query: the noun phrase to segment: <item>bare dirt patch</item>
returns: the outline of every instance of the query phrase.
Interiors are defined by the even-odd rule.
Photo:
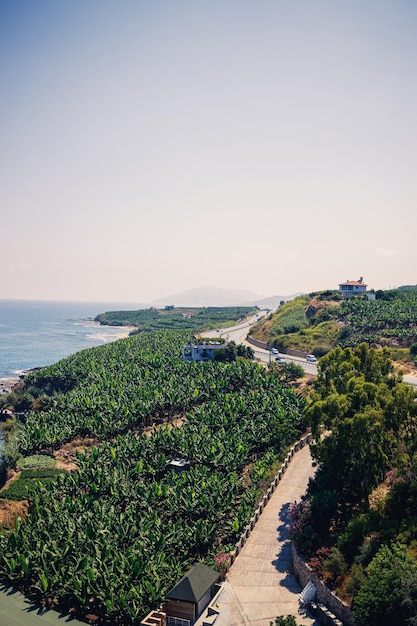
[[[14,501],[0,500],[0,527],[13,527],[17,517],[26,518],[28,511],[28,501]]]
[[[85,453],[91,447],[100,445],[100,442],[94,438],[80,438],[63,445],[60,449],[53,452],[53,456],[56,463],[55,467],[58,469],[64,469],[68,471],[74,471],[78,469],[77,452]]]
[[[70,471],[74,471],[78,469],[78,465],[76,455],[76,451],[84,452],[91,447],[99,444],[98,440],[91,438],[85,438],[83,439],[78,439],[66,444],[53,453],[55,461],[55,468]],[[27,514],[29,505],[27,501],[11,501],[0,499],[0,526],[9,527],[13,527],[16,518],[19,517],[25,518]],[[22,472],[9,469],[6,482],[0,491],[5,491],[13,481],[17,480]]]

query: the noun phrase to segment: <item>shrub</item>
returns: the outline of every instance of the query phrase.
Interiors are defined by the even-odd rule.
[[[314,525],[316,529],[320,529],[322,535],[327,534],[332,519],[335,515],[337,510],[337,491],[326,489],[324,486],[311,496],[311,509],[312,517],[314,521]]]
[[[297,623],[295,617],[293,616],[288,615],[287,617],[276,617],[274,622],[270,622],[270,626],[297,626]]]
[[[310,558],[307,564],[314,573],[321,578],[325,577],[324,576],[324,564],[328,559],[330,555],[330,549],[326,547],[319,548],[314,556]]]
[[[30,393],[26,392],[23,392],[17,396],[17,399],[14,407],[15,411],[20,412],[26,412],[31,410],[34,401],[34,397]]]
[[[347,571],[347,565],[345,560],[340,550],[336,547],[332,547],[329,554],[328,558],[324,561],[323,566],[323,572],[325,580],[332,583],[336,583]]]
[[[29,479],[19,479],[12,482],[8,487],[8,488],[0,493],[0,499],[8,500],[13,501],[19,501],[31,499],[33,492],[37,487],[36,481]]]
[[[370,525],[369,515],[366,513],[361,513],[352,518],[347,525],[345,531],[338,537],[338,547],[344,555],[345,559],[349,562],[352,562],[354,558],[357,554],[360,546],[363,544],[364,538],[369,531]]]
[[[346,582],[345,587],[345,591],[349,596],[355,597],[362,586],[366,580],[366,576],[362,565],[355,562],[352,566],[350,573],[350,576]]]
[[[40,481],[44,485],[54,480],[59,474],[66,474],[65,470],[48,469],[50,470],[24,470],[18,479],[10,483],[10,484],[6,490],[0,493],[0,498],[6,500],[17,501],[28,500],[32,499],[34,493],[38,488],[38,484]]]
[[[311,503],[310,499],[304,499],[297,503],[290,504],[289,514],[292,522],[290,528],[290,536],[298,550],[305,556],[311,556],[319,548],[321,539],[319,535],[315,530],[312,524]]]
[[[46,478],[54,478],[60,475],[66,475],[67,471],[62,469],[50,468],[44,469],[28,469],[22,470],[20,475],[20,479],[27,479],[42,480]]]
[[[391,546],[382,546],[370,564],[367,569],[367,577],[356,596],[353,611],[355,622],[358,626],[387,626],[401,626],[415,620],[416,614],[415,599],[409,598],[409,588],[416,588],[417,578],[417,565],[413,558],[408,554],[406,546],[396,543]]]
[[[355,562],[364,566],[367,566],[375,555],[380,546],[380,536],[375,534],[365,537],[365,538],[360,548],[359,553],[355,558]]]
[[[19,447],[20,441],[19,436],[22,429],[22,424],[14,419],[6,440],[5,439],[2,455],[5,462],[8,467],[13,467],[20,456]]]
[[[7,468],[6,464],[3,459],[0,458],[0,488],[5,484],[7,477]]]
[[[228,570],[230,566],[230,556],[226,551],[222,551],[218,553],[217,553],[214,558],[215,565],[217,569],[220,573],[224,575]]]
[[[318,346],[313,349],[313,354],[318,358],[322,357],[323,356],[329,352],[331,348],[323,346]]]
[[[10,393],[5,393],[0,395],[0,409],[4,409],[11,410],[13,409],[17,400],[17,394],[13,392],[8,392]]]
[[[55,460],[51,457],[44,455],[34,455],[32,456],[19,458],[16,463],[17,469],[24,469],[49,468],[55,466]]]

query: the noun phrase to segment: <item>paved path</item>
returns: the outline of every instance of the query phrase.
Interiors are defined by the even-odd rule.
[[[306,446],[296,453],[244,546],[229,571],[224,587],[217,599],[219,613],[214,626],[268,626],[278,616],[295,615],[299,625],[320,626],[318,621],[298,614],[298,599],[301,588],[292,570],[291,545],[289,539],[289,524],[288,511],[290,503],[298,499],[305,493],[309,477],[314,474],[309,447]]]

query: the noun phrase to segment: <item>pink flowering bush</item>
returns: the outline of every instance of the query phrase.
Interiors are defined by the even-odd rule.
[[[289,514],[291,522],[290,529],[290,537],[296,547],[303,555],[308,556],[314,553],[316,549],[320,546],[321,541],[319,536],[313,526],[313,518],[311,510],[311,500],[307,498],[291,504],[289,510]]]
[[[222,551],[218,553],[217,553],[214,558],[215,565],[218,571],[222,573],[224,575],[228,570],[230,566],[230,556],[226,551]]]
[[[290,530],[290,534],[291,538],[295,543],[297,540],[303,533],[305,528],[311,521],[311,517],[310,500],[308,499],[307,499],[292,503],[289,508],[289,514],[291,522]]]
[[[330,549],[326,547],[322,547],[318,549],[315,555],[310,558],[307,564],[313,572],[321,578],[323,578],[324,574],[324,564],[330,556]]]

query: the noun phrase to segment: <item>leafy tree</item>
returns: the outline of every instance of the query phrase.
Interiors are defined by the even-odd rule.
[[[235,342],[231,342],[223,348],[217,350],[214,354],[213,360],[217,362],[229,363],[230,362],[236,361],[237,357],[237,350]]]
[[[254,355],[254,350],[249,346],[247,346],[243,344],[238,344],[237,347],[237,355],[238,357],[242,357],[250,360],[254,359],[255,353]]]
[[[315,391],[323,396],[333,392],[340,393],[346,393],[348,384],[351,379],[362,375],[365,382],[372,382],[379,383],[388,380],[389,376],[394,382],[396,377],[392,377],[393,367],[391,360],[391,353],[389,349],[385,348],[382,350],[371,349],[364,343],[353,350],[350,348],[337,348],[321,358],[319,366],[317,379],[315,385]]]
[[[382,546],[366,570],[367,578],[356,595],[353,610],[355,622],[359,626],[387,626],[402,626],[408,623],[415,623],[417,615],[417,565],[415,561],[409,554],[405,546],[395,542],[391,547],[387,546]]]
[[[366,536],[361,546],[360,547],[359,552],[355,558],[355,563],[359,564],[365,567],[369,564],[374,557],[379,548],[381,544],[380,536],[376,533],[374,533],[369,536]]]
[[[331,547],[330,553],[328,557],[323,564],[323,568],[325,575],[327,581],[335,583],[346,573],[347,569],[347,564],[343,556],[343,555],[337,547]]]
[[[28,392],[24,392],[20,394],[19,395],[15,404],[15,410],[19,412],[26,412],[30,410],[31,410],[34,401],[34,397],[29,393]]]
[[[326,487],[337,491],[343,503],[350,506],[367,499],[370,492],[382,478],[387,467],[405,420],[409,421],[410,446],[415,437],[412,425],[417,412],[414,392],[393,375],[389,350],[370,350],[364,343],[354,349],[337,349],[327,354],[320,360],[318,377],[307,413],[316,443],[313,449],[313,455],[320,465],[319,473],[326,476]],[[328,436],[321,438],[322,428],[327,430]]]
[[[332,431],[328,436],[317,442],[313,449],[314,458],[320,463],[320,471],[326,475],[328,488],[336,490],[346,505],[354,504],[366,498],[377,483],[381,480],[388,461],[389,440],[383,427],[381,413],[367,406],[362,412],[333,423],[331,427]]]
[[[287,617],[276,617],[274,622],[270,622],[270,626],[297,626],[297,623],[295,617],[293,616],[288,615]]]
[[[380,546],[376,536],[372,537],[372,555],[368,554],[371,548],[370,544],[365,547],[365,543],[369,544],[371,532],[373,528],[378,525],[378,512],[371,510],[367,510],[355,514],[346,525],[343,531],[338,537],[337,544],[348,562],[354,561],[360,563],[364,566],[368,565],[370,561]]]
[[[214,360],[218,362],[232,362],[237,360],[237,357],[242,357],[248,359],[254,359],[254,354],[253,350],[250,346],[246,346],[242,344],[236,345],[237,344],[231,340],[225,347],[215,351]]]
[[[288,383],[304,377],[305,373],[303,367],[292,361],[286,361],[285,363],[281,363],[271,362],[269,365],[269,369],[273,375],[274,375],[282,382],[288,384]]]
[[[366,576],[362,564],[354,563],[350,571],[350,576],[345,585],[345,590],[348,595],[355,597],[358,592],[363,585],[366,579]]]
[[[417,478],[417,431],[415,426],[417,415],[417,411],[416,392],[411,386],[401,383],[394,388],[389,401],[384,408],[385,422],[390,429],[397,434],[396,453],[393,459],[393,464],[397,469],[400,475],[409,483],[409,487],[416,484]]]
[[[8,392],[10,393],[5,393],[1,395],[0,396],[0,410],[9,410],[13,409],[17,401],[17,394],[13,392]]]
[[[0,462],[0,489],[5,483],[7,479],[7,467],[5,461],[1,457]]]

